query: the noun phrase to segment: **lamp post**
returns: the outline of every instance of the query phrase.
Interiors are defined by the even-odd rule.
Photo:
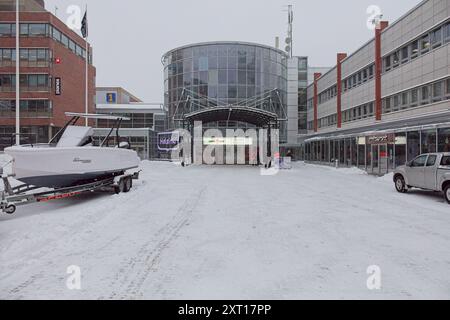
[[[20,47],[19,38],[20,34],[19,13],[19,0],[16,0],[16,77],[15,81],[16,87],[16,145],[20,145],[20,91],[19,93],[20,87],[20,52],[19,54]]]

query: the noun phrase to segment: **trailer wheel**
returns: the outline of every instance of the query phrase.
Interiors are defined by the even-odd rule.
[[[449,184],[445,187],[444,192],[444,197],[448,204],[450,204],[450,184]]]
[[[5,209],[5,213],[11,215],[15,213],[16,211],[16,206],[12,204],[8,205]]]
[[[130,177],[128,177],[123,180],[125,180],[124,183],[124,192],[127,193],[131,190],[132,186],[132,178]]]

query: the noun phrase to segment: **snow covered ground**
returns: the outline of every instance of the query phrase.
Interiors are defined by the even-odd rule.
[[[303,298],[348,299],[356,298],[367,299],[450,299],[450,208],[439,194],[417,191],[407,194],[398,194],[394,189],[391,176],[376,178],[354,169],[337,169],[297,163],[292,170],[280,172],[277,176],[261,176],[258,169],[250,167],[181,167],[168,163],[142,162],[143,174],[131,193],[118,195],[96,194],[21,207],[14,216],[0,215],[0,299],[299,299]],[[72,265],[81,267],[81,290],[70,290],[66,287],[67,267]],[[373,264],[381,269],[381,290],[367,289],[367,268]]]

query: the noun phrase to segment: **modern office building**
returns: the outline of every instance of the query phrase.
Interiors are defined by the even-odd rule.
[[[47,142],[67,121],[65,112],[85,112],[85,74],[86,44],[84,39],[44,8],[44,2],[40,0],[20,0],[20,11],[20,104],[21,138],[23,143]],[[0,150],[11,144],[12,137],[15,132],[16,102],[16,44],[15,40],[16,30],[15,0],[0,0]],[[95,82],[96,70],[92,64],[92,47],[89,51],[89,91],[88,95],[89,105],[89,111],[93,112],[95,108]]]
[[[305,160],[327,164],[337,162],[344,166],[357,166],[375,174],[383,174],[423,153],[450,150],[450,0],[424,0],[395,22],[381,21],[375,31],[374,37],[352,54],[336,53],[337,65],[327,72],[314,74],[314,81],[308,88],[308,135],[302,138],[302,155]]]
[[[210,109],[225,110],[223,114],[217,111],[216,117],[210,117],[203,124],[204,128],[217,128],[221,130],[228,128],[247,128],[262,125],[250,120],[257,118],[257,114],[252,118],[251,113],[260,110],[275,116],[278,120],[276,125],[280,130],[281,142],[287,142],[287,54],[280,50],[266,46],[257,44],[240,42],[209,42],[189,45],[172,50],[163,55],[164,73],[165,105],[168,111],[168,122],[170,130],[183,127],[183,121],[189,118],[189,115],[200,110]],[[231,113],[223,117],[227,110],[238,110],[233,107],[245,108],[247,116]]]
[[[145,103],[140,99],[126,90],[120,87],[98,87],[96,97],[97,102],[96,107],[97,113],[104,114],[120,115],[129,118],[129,121],[123,121],[121,125],[120,136],[130,142],[132,148],[137,151],[141,159],[156,159],[161,158],[161,154],[157,151],[157,132],[165,132],[166,124],[166,114],[162,103]],[[114,123],[109,120],[97,120],[97,125],[95,131],[95,135],[100,140],[108,135],[111,127],[114,127]]]

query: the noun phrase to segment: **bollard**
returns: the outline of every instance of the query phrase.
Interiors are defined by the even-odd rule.
[[[337,158],[335,161],[335,168],[338,169],[339,167],[339,161]]]

